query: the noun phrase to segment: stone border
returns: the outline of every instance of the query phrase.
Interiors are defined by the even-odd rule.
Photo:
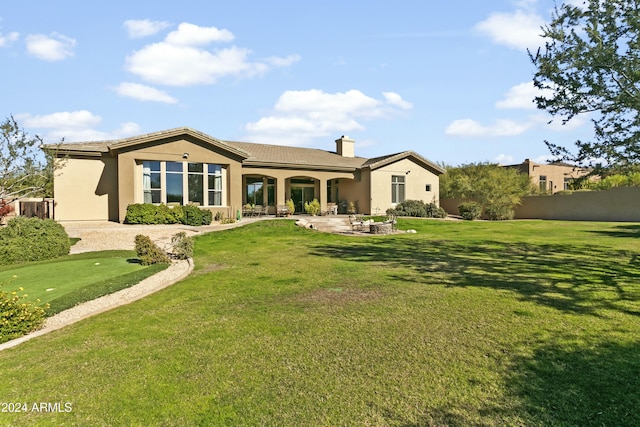
[[[31,339],[62,328],[87,318],[130,303],[140,299],[167,287],[187,277],[192,271],[194,267],[193,260],[174,261],[167,269],[143,280],[137,284],[111,294],[105,295],[96,299],[82,303],[46,319],[44,325],[41,329],[7,342],[0,344],[0,351],[11,348]]]

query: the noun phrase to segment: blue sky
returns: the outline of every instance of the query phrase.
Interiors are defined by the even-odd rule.
[[[47,143],[115,139],[187,125],[220,139],[302,146],[333,150],[336,139],[345,134],[356,140],[356,154],[367,158],[411,149],[434,161],[455,165],[470,162],[493,161],[505,164],[520,162],[526,158],[541,161],[550,158],[544,139],[568,145],[591,134],[588,120],[572,121],[569,125],[547,124],[551,117],[533,106],[532,67],[525,50],[544,44],[539,34],[554,5],[553,0],[450,0],[443,2],[407,0],[387,1],[296,1],[292,0],[248,1],[88,1],[56,0],[44,2],[5,2],[0,10],[0,51],[1,119],[12,114],[29,133],[41,135]]]

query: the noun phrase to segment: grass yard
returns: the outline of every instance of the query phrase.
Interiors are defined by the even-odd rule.
[[[0,267],[0,282],[5,290],[11,291],[23,288],[18,294],[27,294],[29,300],[34,301],[38,298],[42,304],[47,303],[51,306],[46,315],[51,315],[71,307],[81,302],[88,301],[130,286],[163,269],[167,265],[142,266],[137,262],[135,251],[102,251],[67,256],[52,260],[18,265]]]
[[[160,426],[217,425],[339,425],[640,426],[640,225],[541,221],[485,222],[458,222],[400,219],[400,229],[416,228],[418,234],[360,237],[324,234],[295,227],[291,221],[265,221],[197,238],[194,272],[189,278],[147,298],[0,352],[1,425],[51,425]],[[43,413],[33,410],[33,403],[48,402],[63,411]],[[9,403],[24,403],[25,413],[4,413]]]

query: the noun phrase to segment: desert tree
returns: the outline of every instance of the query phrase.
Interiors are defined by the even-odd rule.
[[[552,154],[560,159],[584,165],[614,167],[620,170],[635,167],[640,161],[640,0],[585,0],[580,4],[567,2],[556,7],[550,22],[541,29],[546,46],[528,54],[535,67],[534,85],[547,93],[534,99],[538,108],[545,110],[565,124],[581,116],[589,116],[593,125],[593,134],[589,141],[577,140],[573,149],[560,144],[545,141]]]

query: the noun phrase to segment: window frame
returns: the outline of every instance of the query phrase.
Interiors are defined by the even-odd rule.
[[[391,203],[396,204],[404,202],[406,199],[406,175],[392,175],[391,180]]]
[[[180,205],[195,204],[202,207],[224,207],[224,165],[196,162],[182,161],[178,162],[166,160],[139,160],[138,162],[142,170],[142,203]],[[196,191],[203,193],[199,198],[194,192],[193,184],[197,185]],[[210,177],[214,177],[212,182],[216,188],[210,188]],[[181,176],[180,184],[180,191],[178,191],[178,181],[177,176]],[[169,193],[170,187],[175,196],[180,195],[180,200]],[[154,169],[159,164],[159,170]],[[210,204],[217,202],[221,204]]]

